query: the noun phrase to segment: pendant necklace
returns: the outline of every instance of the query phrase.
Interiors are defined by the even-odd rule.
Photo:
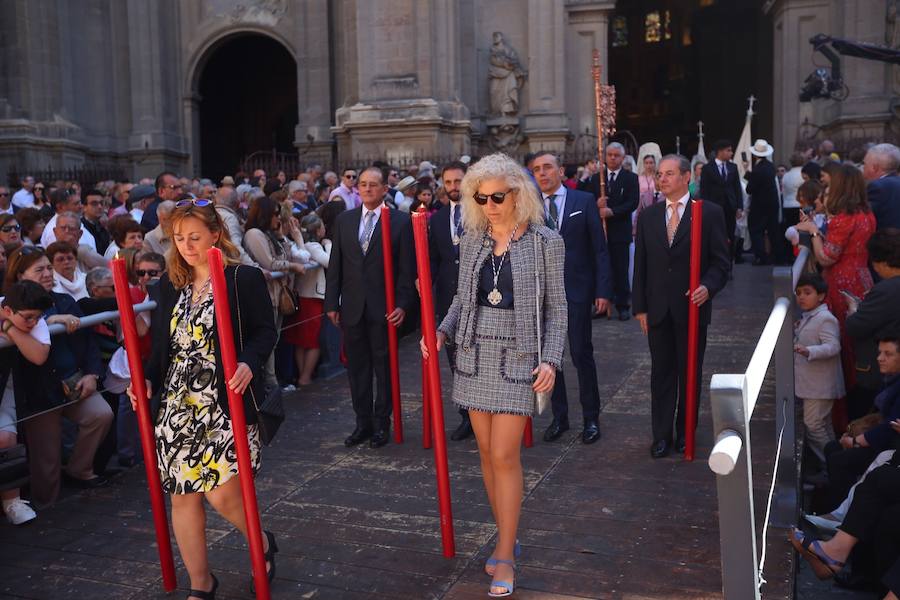
[[[487,298],[490,304],[497,307],[503,300],[503,296],[498,287],[498,283],[499,275],[509,251],[509,247],[514,238],[518,228],[518,223],[510,235],[506,249],[500,258],[499,267],[495,263],[493,251],[490,255],[493,275],[493,289],[488,293]],[[489,229],[489,235],[493,232]]]

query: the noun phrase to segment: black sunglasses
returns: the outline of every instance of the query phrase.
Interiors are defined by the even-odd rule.
[[[8,225],[1,227],[0,228],[0,232],[7,233],[14,231],[18,232],[19,231],[21,230],[21,226],[17,224],[13,225]]]
[[[160,271],[156,269],[142,270],[144,269],[136,269],[135,272],[138,277],[142,277],[146,276],[153,277],[157,277],[160,273]]]
[[[499,205],[503,203],[507,195],[508,195],[514,190],[509,190],[505,192],[496,192],[490,195],[475,193],[473,196],[476,202],[480,205],[486,205],[490,198],[494,203]]]
[[[178,201],[175,205],[176,208],[181,208],[192,205],[199,207],[205,207],[210,205],[214,202],[212,200],[199,198],[193,199],[187,199]]]

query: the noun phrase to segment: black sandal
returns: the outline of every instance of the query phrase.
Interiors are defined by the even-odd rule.
[[[268,541],[269,548],[264,554],[264,560],[269,563],[270,563],[271,567],[268,571],[268,581],[271,583],[274,579],[276,571],[275,553],[279,551],[274,534],[269,531],[263,531]],[[251,593],[255,594],[255,583],[251,577]]]
[[[202,600],[215,600],[216,591],[219,585],[218,581],[214,574],[209,573],[213,580],[213,586],[211,590],[207,591],[192,589],[190,589],[187,598],[188,600],[193,597]]]

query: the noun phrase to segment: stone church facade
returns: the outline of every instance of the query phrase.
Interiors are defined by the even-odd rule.
[[[307,156],[347,160],[354,156],[454,155],[481,154],[495,148],[518,152],[541,148],[572,152],[575,140],[595,132],[591,49],[606,49],[617,0],[5,0],[0,7],[0,171],[59,168],[91,164],[117,165],[129,177],[152,175],[164,169],[199,175],[201,162],[201,79],[204,68],[220,47],[239,36],[263,36],[281,44],[296,66],[296,116],[292,144]],[[798,102],[799,86],[812,67],[807,39],[817,31],[864,41],[896,44],[891,11],[894,0],[759,0],[761,14],[769,15],[774,37],[772,131],[761,131],[782,151],[804,136],[858,134],[883,139],[895,125],[896,67],[854,59],[845,60],[850,95],[843,101]],[[703,6],[715,0],[693,0]]]

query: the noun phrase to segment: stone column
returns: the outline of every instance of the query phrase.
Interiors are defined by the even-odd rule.
[[[595,48],[600,50],[603,83],[608,83],[609,29],[611,16],[615,8],[615,0],[586,1],[581,0],[567,0],[566,5],[567,20],[566,29],[566,57],[568,94],[566,105],[570,120],[570,127],[576,139],[581,135],[596,136],[596,125],[592,71],[593,52]]]
[[[527,112],[524,116],[523,130],[526,137],[529,150],[533,151],[543,149],[559,152],[565,151],[566,141],[570,135],[569,118],[566,112],[566,97],[571,78],[566,77],[565,48],[565,9],[560,3],[541,0],[528,0],[528,48],[530,59],[528,64],[529,78],[525,85],[527,92]]]
[[[294,36],[296,48],[298,108],[299,112],[294,144],[304,156],[318,157],[329,156],[333,148],[332,123],[332,102],[330,81],[332,76],[330,60],[329,0],[309,0],[295,7],[294,25]]]

